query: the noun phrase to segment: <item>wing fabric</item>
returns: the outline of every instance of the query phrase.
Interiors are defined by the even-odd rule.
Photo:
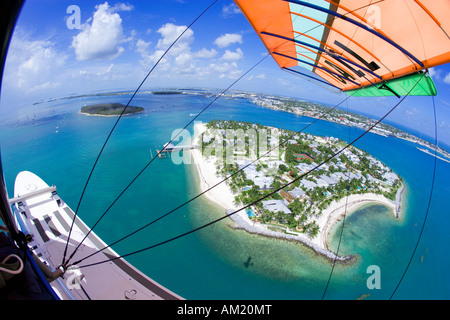
[[[420,84],[413,89],[410,95],[436,95],[436,89],[430,77],[420,75],[423,71],[429,68],[450,62],[450,1],[437,0],[309,0],[234,0],[249,21],[280,68],[307,75],[355,96],[402,96],[411,89],[420,78]],[[310,73],[302,73],[308,69]]]

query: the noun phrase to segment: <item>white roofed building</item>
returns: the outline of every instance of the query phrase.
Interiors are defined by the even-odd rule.
[[[282,200],[268,200],[266,201],[262,201],[263,207],[263,208],[268,210],[272,212],[283,212],[287,214],[291,214],[292,212],[287,206],[285,202]]]

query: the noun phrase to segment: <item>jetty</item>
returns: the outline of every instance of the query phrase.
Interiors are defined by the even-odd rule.
[[[166,143],[161,150],[156,149],[158,157],[161,158],[165,158],[169,152],[174,152],[184,150],[190,150],[195,149],[199,146],[195,145],[179,145],[175,146],[171,143]]]

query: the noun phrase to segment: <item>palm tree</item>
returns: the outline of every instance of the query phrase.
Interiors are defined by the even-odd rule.
[[[314,238],[318,235],[319,231],[319,226],[314,222],[313,222],[311,227],[310,228],[309,233],[312,238]]]

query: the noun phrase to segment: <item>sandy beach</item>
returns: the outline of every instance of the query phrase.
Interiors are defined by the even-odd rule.
[[[346,215],[347,216],[354,212],[363,205],[370,203],[378,203],[390,208],[392,210],[396,217],[398,217],[398,207],[395,202],[390,200],[381,195],[370,193],[365,194],[351,195],[338,201],[333,201],[328,208],[323,211],[317,221],[320,228],[319,234],[312,241],[323,248],[327,248],[328,235],[331,230],[332,226]]]
[[[202,150],[195,149],[191,150],[193,163],[196,166],[201,184],[201,188],[202,192],[212,187],[224,179],[216,174],[215,157],[206,158],[202,156],[201,151]],[[204,194],[210,200],[218,204],[224,208],[224,210],[232,209],[234,211],[239,208],[234,203],[234,198],[235,196],[228,185],[224,182]],[[206,126],[198,122],[195,126],[193,142],[196,143],[200,134],[206,131]],[[246,217],[245,211],[244,213]]]
[[[113,115],[109,115],[97,114],[93,114],[82,112],[80,110],[79,114],[87,116],[100,117],[119,117],[120,115],[121,114]],[[125,116],[129,116],[138,114],[144,112],[136,112],[138,113],[127,114],[123,114],[122,117]]]
[[[300,241],[314,249],[317,252],[326,256],[331,259],[337,258],[337,260],[345,261],[351,259],[350,257],[338,257],[327,248],[327,238],[332,226],[344,216],[352,213],[359,207],[368,203],[379,203],[391,208],[396,217],[398,217],[403,187],[398,192],[396,201],[391,201],[381,195],[373,194],[351,195],[338,201],[333,201],[328,208],[323,211],[315,222],[319,225],[319,234],[314,238],[310,238],[308,235],[300,233],[293,235],[277,232],[270,230],[264,225],[251,221],[244,210],[237,212],[229,217],[237,224],[237,228],[243,229],[249,232],[263,235],[271,237],[276,237],[291,240]],[[215,161],[215,156],[208,159],[202,157],[201,150],[195,149],[191,150],[193,162],[197,169],[201,183],[201,191],[205,191],[224,179],[216,174]],[[225,211],[230,213],[240,209],[234,203],[234,195],[229,187],[226,183],[222,183],[205,193],[205,195],[212,201],[223,207]],[[196,123],[194,133],[194,141],[197,142],[200,134],[206,130],[205,124]]]

